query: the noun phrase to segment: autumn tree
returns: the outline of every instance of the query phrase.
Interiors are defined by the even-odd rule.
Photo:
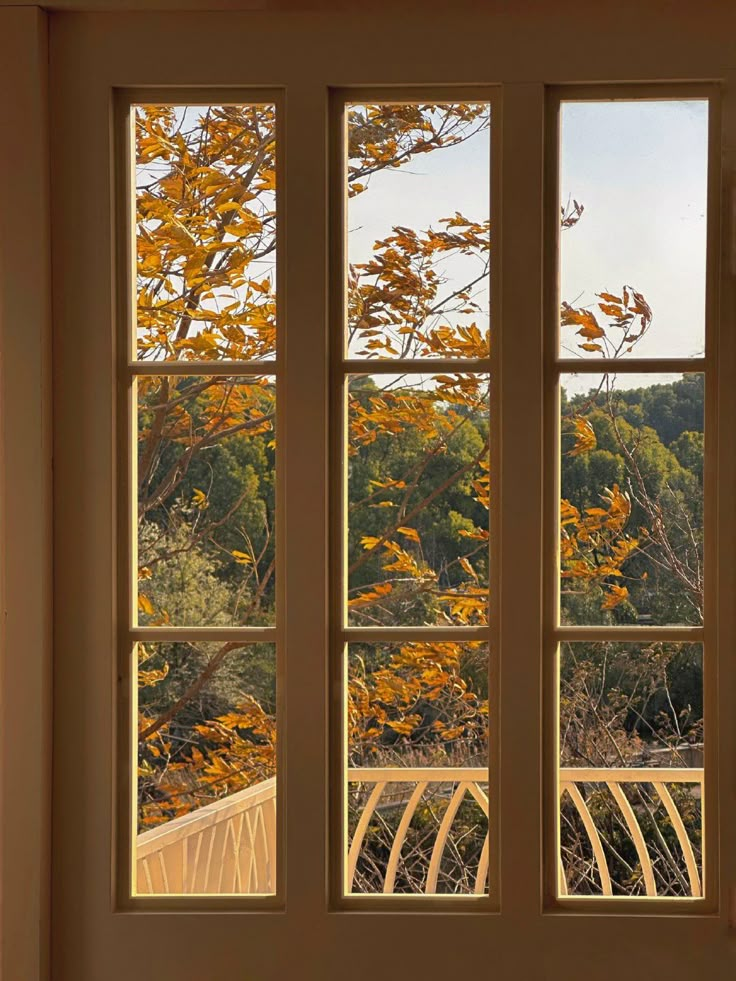
[[[274,356],[278,317],[274,259],[277,233],[274,107],[265,104],[206,108],[140,107],[136,112],[138,289],[137,356],[160,367],[160,373],[138,379],[138,609],[142,624],[272,625],[275,614],[275,467],[277,463],[278,409],[273,379],[266,371],[247,376],[167,374],[166,362],[266,361]],[[484,308],[491,249],[490,221],[454,212],[419,230],[396,225],[375,243],[371,256],[349,268],[346,338],[353,356],[365,359],[421,357],[421,375],[354,377],[348,391],[348,618],[352,624],[484,624],[488,619],[490,474],[489,381],[479,373],[434,374],[431,358],[483,358],[491,348]],[[671,423],[692,392],[672,389],[667,433],[644,398],[616,392],[611,373],[590,393],[564,399],[560,528],[563,610],[572,622],[635,622],[653,606],[645,607],[653,580],[662,603],[681,605],[694,623],[702,610],[701,537],[696,498],[701,433],[696,411],[683,429]],[[159,823],[275,773],[275,671],[269,646],[233,643],[139,644],[140,817],[143,825]],[[462,763],[483,758],[488,717],[487,650],[479,644],[415,643],[351,649],[349,657],[348,714],[351,761],[357,764],[405,758]],[[430,153],[443,154],[489,129],[486,104],[358,105],[349,109],[347,179],[350,198],[368,194],[377,175],[400,171]],[[628,355],[653,325],[653,313],[640,289],[625,284],[617,293],[600,292],[593,308],[562,303],[561,327],[580,349],[615,361]],[[592,695],[581,703],[583,671],[569,670],[569,746],[582,744],[608,723]],[[652,733],[632,725],[636,695],[618,715],[625,753]],[[583,206],[573,201],[560,215],[567,235],[584,216]],[[446,277],[447,262],[457,260],[467,274],[459,283]],[[673,742],[673,732],[659,725],[659,737]]]

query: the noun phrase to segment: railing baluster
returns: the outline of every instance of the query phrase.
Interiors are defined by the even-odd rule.
[[[571,782],[560,783],[560,795],[566,791],[575,805],[582,820],[591,844],[598,869],[603,896],[612,896],[612,886],[608,867],[600,836],[587,806],[576,785]]]
[[[606,783],[621,811],[634,843],[644,879],[647,896],[657,896],[657,890],[651,860],[638,820],[620,785],[612,781]]]
[[[474,894],[481,895],[485,893],[487,883],[489,864],[489,837],[487,833],[481,853],[474,888]]]
[[[386,786],[385,780],[375,784],[356,827],[349,851],[347,870],[347,891],[351,892],[358,859],[367,828],[376,806]]]
[[[664,805],[677,836],[685,861],[689,879],[692,897],[701,897],[701,882],[691,842],[686,832],[680,813],[665,784],[661,782],[654,782],[653,785]]]
[[[417,785],[407,803],[393,842],[389,857],[383,889],[384,894],[389,894],[393,892],[400,855],[409,825],[419,802],[428,785],[428,781],[421,781]]]
[[[488,797],[477,783],[473,781],[468,784],[468,787],[472,795],[481,808],[487,819],[489,816],[489,801]]]
[[[567,880],[561,853],[558,857],[558,888],[560,896],[564,897],[568,895],[568,889]]]
[[[431,856],[425,892],[429,894],[436,893],[439,870],[447,840],[451,827],[461,803],[469,786],[467,783],[459,783],[449,802],[439,828]]]
[[[243,831],[245,820],[245,815],[243,813],[236,817],[238,821],[237,834],[235,837],[235,852],[233,864],[233,883],[232,888],[234,893],[243,892],[243,886],[240,858],[242,847]],[[234,817],[231,821],[235,821]]]

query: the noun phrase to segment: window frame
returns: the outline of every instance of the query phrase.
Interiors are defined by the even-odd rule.
[[[719,85],[701,82],[686,83],[649,82],[637,84],[610,82],[548,86],[546,90],[545,201],[545,319],[544,344],[545,378],[544,585],[543,689],[545,702],[544,779],[545,804],[543,828],[544,842],[545,909],[597,914],[694,915],[713,913],[718,909],[719,881],[718,843],[719,839],[717,747],[719,739],[717,692],[718,639],[717,514],[719,461],[718,423],[719,347],[718,294],[720,278],[721,118]],[[571,369],[583,374],[604,375],[605,363],[602,358],[578,359],[560,356],[560,301],[558,271],[560,267],[559,162],[561,143],[560,109],[563,102],[602,103],[609,101],[666,101],[688,98],[708,100],[708,119],[704,331],[705,353],[691,358],[628,358],[617,361],[615,372],[645,374],[690,372],[703,374],[705,383],[704,428],[704,623],[702,627],[675,626],[562,626],[559,612],[560,380]],[[703,827],[702,897],[592,897],[559,895],[557,863],[560,849],[559,799],[559,648],[565,641],[660,641],[701,643],[703,651],[703,707],[705,723]]]
[[[346,623],[347,588],[345,547],[347,539],[347,406],[349,378],[354,374],[391,373],[397,368],[419,373],[467,371],[489,375],[490,485],[491,501],[497,500],[498,480],[493,464],[500,448],[499,411],[502,387],[499,334],[500,317],[500,250],[492,250],[489,271],[491,349],[488,357],[480,360],[427,358],[385,359],[350,358],[346,345],[348,244],[347,213],[347,106],[357,103],[472,102],[489,103],[491,118],[489,130],[489,215],[492,229],[499,224],[501,187],[502,91],[499,84],[480,85],[368,86],[332,87],[329,92],[330,150],[329,187],[330,213],[330,458],[330,637],[331,686],[342,702],[334,700],[330,723],[330,904],[333,909],[373,911],[460,912],[500,910],[498,785],[492,774],[499,772],[499,638],[498,577],[500,542],[498,506],[491,506],[489,513],[489,597],[487,626],[465,627],[394,627],[362,628]],[[489,719],[488,727],[489,817],[490,856],[487,894],[478,896],[408,895],[393,894],[363,895],[346,892],[346,857],[348,853],[346,799],[348,781],[345,706],[345,653],[350,642],[405,642],[427,640],[483,640],[488,646]]]
[[[114,170],[116,177],[117,296],[116,335],[118,350],[117,463],[118,526],[117,530],[118,638],[118,724],[116,774],[119,788],[116,836],[116,901],[119,909],[249,909],[283,910],[285,903],[284,817],[283,740],[277,742],[276,779],[276,886],[274,894],[150,896],[135,891],[136,873],[137,777],[134,764],[138,754],[138,722],[135,651],[138,642],[185,642],[189,639],[273,643],[276,661],[276,717],[277,733],[284,722],[285,636],[285,543],[283,452],[278,448],[275,469],[276,601],[274,626],[267,627],[140,626],[138,620],[136,568],[138,543],[136,494],[138,407],[135,395],[137,378],[161,376],[225,376],[238,378],[255,374],[273,375],[276,389],[276,426],[280,425],[280,407],[284,398],[286,317],[279,300],[285,271],[286,231],[282,213],[285,127],[285,90],[259,87],[210,89],[144,87],[132,89],[118,88],[114,90]],[[135,106],[145,104],[200,106],[267,103],[275,106],[276,222],[275,266],[277,298],[276,350],[273,357],[259,362],[231,360],[206,361],[198,360],[149,361],[136,358],[136,263]]]

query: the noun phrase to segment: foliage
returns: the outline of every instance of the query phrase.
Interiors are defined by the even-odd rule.
[[[276,295],[276,135],[274,106],[141,107],[136,112],[138,305],[137,357],[160,365],[160,374],[138,378],[139,617],[143,624],[262,625],[275,623],[275,488],[277,407],[274,380],[266,371],[247,377],[167,373],[166,362],[264,361],[274,357],[278,315]],[[421,230],[395,226],[375,244],[370,260],[350,266],[347,302],[348,349],[367,364],[365,373],[351,378],[348,393],[348,618],[353,625],[482,624],[488,621],[491,474],[488,377],[470,372],[432,373],[431,358],[484,358],[491,348],[483,308],[491,245],[490,221],[454,213]],[[615,365],[586,394],[561,395],[561,614],[568,624],[702,622],[703,384],[700,375],[629,391],[616,386]],[[275,773],[275,663],[270,645],[192,643],[139,645],[140,817],[143,826],[159,823]],[[348,658],[348,739],[352,764],[450,761],[459,766],[483,758],[488,719],[487,649],[478,644],[416,644],[351,647]],[[655,645],[639,652],[582,645],[562,657],[562,761],[634,763],[659,747],[671,751],[701,739],[702,669],[695,653]],[[487,104],[353,105],[348,118],[348,196],[367,194],[376,174],[405,168],[427,153],[445,153],[489,128]],[[616,292],[600,291],[591,306],[561,305],[561,331],[582,352],[615,361],[628,355],[654,326],[654,314],[641,290],[627,283]],[[370,375],[371,358],[421,357],[425,375]],[[587,883],[580,833],[570,815],[565,845]],[[560,216],[566,234],[583,218],[584,206],[574,201]],[[468,275],[460,285],[448,282],[446,264],[458,260]],[[610,826],[610,840],[626,861],[619,828]],[[375,886],[376,869],[361,868],[365,889]],[[383,844],[363,861],[379,863]]]

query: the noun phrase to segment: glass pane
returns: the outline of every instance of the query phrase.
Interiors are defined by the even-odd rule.
[[[346,887],[347,893],[419,893],[471,894],[487,892],[488,850],[488,648],[485,643],[461,643],[351,644],[347,656],[347,733],[348,755],[347,811],[348,846]]]
[[[442,104],[358,104],[349,106],[347,135],[348,321],[347,347],[350,358],[423,357],[484,357],[489,353],[490,162],[490,105],[486,103],[446,103]]]
[[[138,746],[138,791],[134,894],[271,894],[275,892],[276,836],[276,662],[274,644],[221,643],[137,644]]]
[[[708,131],[708,102],[702,99],[648,101],[564,102],[561,107],[560,166],[560,201],[562,232],[560,251],[560,291],[561,305],[560,352],[563,357],[689,357],[704,354]]]
[[[151,376],[137,378],[138,429],[137,488],[138,592],[136,597],[140,625],[215,626],[274,624],[275,617],[275,385],[272,377]]]
[[[487,623],[489,550],[489,375],[458,374],[452,375],[353,376],[349,380],[348,398],[347,565],[349,623],[358,626]]]
[[[562,895],[691,897],[702,895],[703,704],[702,646],[673,644],[575,643],[560,645],[560,743],[560,841],[559,890]]]
[[[143,105],[135,107],[135,142],[137,293],[136,356],[142,360],[258,360],[275,355],[276,309],[276,170],[275,105],[199,106]]]
[[[561,421],[560,616],[562,624],[700,625],[703,618],[703,517],[704,375],[692,373],[681,377],[660,375],[567,375],[562,378]]]

